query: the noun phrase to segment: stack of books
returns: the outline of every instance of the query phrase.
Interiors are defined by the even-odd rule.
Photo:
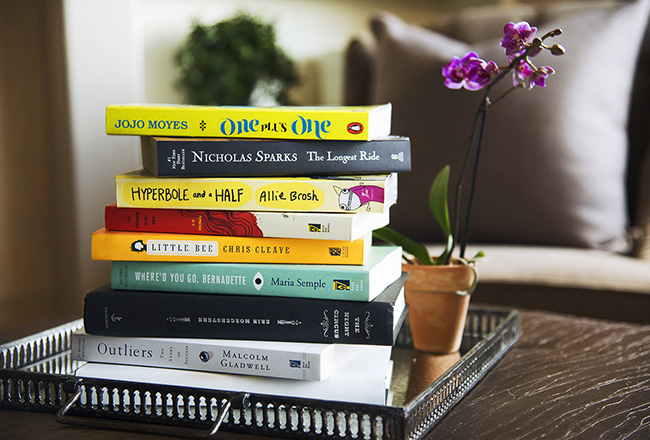
[[[372,231],[389,223],[389,208],[397,201],[397,173],[410,170],[410,139],[390,135],[391,105],[365,107],[274,107],[270,108],[137,105],[108,106],[106,112],[106,133],[140,136],[144,169],[116,176],[116,203],[105,208],[105,226],[92,235],[92,258],[111,261],[111,282],[86,294],[84,310],[84,330],[73,334],[73,358],[88,362],[77,369],[78,376],[180,385],[267,394],[385,405],[391,373],[391,349],[406,314],[400,247],[372,245]]]

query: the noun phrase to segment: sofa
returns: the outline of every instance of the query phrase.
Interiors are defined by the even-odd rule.
[[[483,249],[487,257],[479,262],[480,282],[471,302],[521,308],[533,308],[599,318],[644,323],[650,323],[650,34],[648,27],[650,0],[635,1],[522,3],[469,7],[441,15],[434,23],[408,23],[388,12],[378,12],[370,21],[368,31],[350,41],[345,53],[344,105],[393,103],[392,133],[411,137],[413,171],[399,175],[399,200],[391,210],[391,227],[427,244],[434,253],[440,253],[442,237],[427,207],[427,195],[433,178],[444,165],[451,165],[450,187],[454,183],[480,93],[463,90],[445,89],[441,69],[452,58],[474,50],[485,59],[506,62],[500,43],[504,23],[525,20],[538,27],[538,35],[559,27],[564,32],[554,40],[566,48],[564,56],[540,54],[535,62],[555,68],[545,87],[517,90],[488,111],[471,221],[469,255]]]

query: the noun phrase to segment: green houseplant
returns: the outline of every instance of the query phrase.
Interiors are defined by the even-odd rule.
[[[174,60],[180,73],[177,85],[185,94],[189,103],[199,105],[247,105],[256,104],[256,96],[260,94],[280,105],[290,104],[288,90],[299,81],[294,61],[277,45],[274,25],[242,12],[232,18],[210,25],[194,24],[188,38],[175,54]]]
[[[506,65],[499,67],[495,61],[484,61],[476,52],[470,52],[461,58],[455,56],[442,70],[445,86],[451,89],[464,89],[472,91],[482,91],[482,96],[475,112],[469,138],[460,167],[451,210],[448,198],[450,166],[445,166],[438,174],[431,185],[428,197],[429,208],[443,234],[445,243],[442,252],[437,256],[433,257],[425,246],[388,227],[377,230],[374,235],[382,241],[402,247],[405,253],[404,270],[411,273],[406,285],[407,302],[410,306],[409,317],[415,345],[418,349],[435,352],[449,352],[458,350],[470,297],[478,283],[478,272],[474,263],[485,255],[481,252],[470,258],[465,257],[468,240],[472,204],[487,110],[517,89],[531,89],[536,86],[545,88],[547,78],[555,71],[549,66],[536,66],[532,58],[546,50],[555,55],[562,55],[566,50],[560,45],[547,46],[546,40],[561,34],[561,29],[552,30],[541,37],[535,37],[537,29],[526,22],[511,22],[505,25],[501,42],[508,60]],[[504,90],[493,100],[490,93],[496,91],[495,86],[508,76],[512,77],[512,85]],[[425,342],[419,340],[429,335],[444,336],[443,341]],[[432,293],[445,293],[434,297]],[[467,192],[463,186],[468,183]],[[453,324],[453,329],[446,328]]]

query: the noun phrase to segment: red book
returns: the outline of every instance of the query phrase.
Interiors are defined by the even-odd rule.
[[[272,211],[263,212],[205,210],[164,209],[160,208],[125,208],[113,204],[105,207],[105,226],[107,230],[141,232],[194,234],[249,237],[297,238],[353,241],[364,236],[373,230],[389,224],[388,213],[355,213],[276,212]]]
[[[152,232],[235,236],[260,237],[264,235],[262,231],[258,226],[256,216],[250,212],[236,211],[217,211],[143,208],[118,208],[116,204],[112,204],[105,207],[105,228],[110,230]]]

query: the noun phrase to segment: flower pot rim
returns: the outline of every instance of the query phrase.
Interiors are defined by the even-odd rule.
[[[411,266],[438,267],[473,267],[477,264],[473,261],[468,263],[463,262],[458,258],[452,258],[449,264],[440,265],[428,264],[424,263],[420,260],[414,257],[404,259],[408,262],[402,265]]]
[[[471,295],[475,290],[479,281],[479,275],[474,263],[467,264],[459,262],[456,258],[451,264],[444,265],[414,264],[403,263],[404,270],[408,272],[413,271],[422,272],[433,271],[431,272],[440,271],[463,271],[471,271],[473,276],[473,280],[467,290],[456,290],[451,292],[462,296],[467,295]]]

